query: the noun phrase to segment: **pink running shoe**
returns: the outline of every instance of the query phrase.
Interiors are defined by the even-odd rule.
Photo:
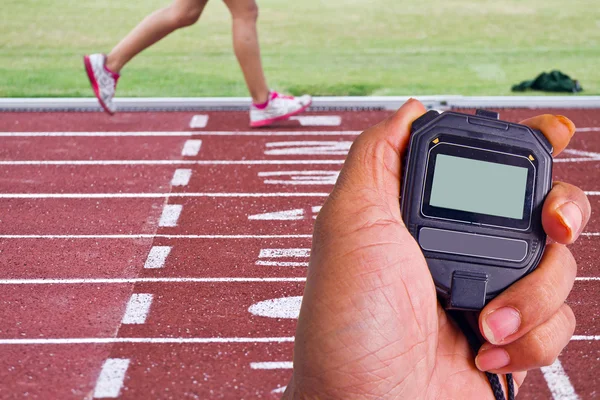
[[[116,85],[120,75],[109,70],[106,66],[106,56],[103,54],[94,54],[84,56],[84,63],[87,74],[95,94],[101,106],[108,114],[112,115],[116,112],[116,108],[113,103],[113,99],[115,94]]]
[[[285,120],[306,110],[312,104],[312,98],[308,95],[304,95],[299,97],[285,96],[273,91],[269,95],[269,99],[266,104],[260,105],[252,104],[250,107],[250,127],[261,127],[269,125],[277,121]]]

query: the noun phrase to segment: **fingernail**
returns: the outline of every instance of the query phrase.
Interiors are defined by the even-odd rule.
[[[475,359],[475,363],[477,367],[480,371],[485,371],[494,370],[502,368],[506,366],[510,363],[510,356],[504,349],[500,348],[494,348],[480,352]]]
[[[507,337],[517,331],[520,325],[521,321],[520,313],[515,309],[511,307],[503,307],[492,312],[485,317],[482,324],[483,332],[488,341],[493,344],[499,344]]]
[[[571,135],[573,135],[575,132],[576,128],[574,123],[568,118],[562,115],[556,115],[556,118],[564,125],[568,128]]]
[[[579,232],[583,219],[582,213],[579,207],[575,203],[571,201],[564,204],[557,209],[557,212],[561,220],[561,224],[568,230],[569,235],[573,235]]]

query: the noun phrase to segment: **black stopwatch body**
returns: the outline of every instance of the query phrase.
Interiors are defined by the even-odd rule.
[[[439,295],[448,309],[479,310],[487,302],[537,266],[545,249],[546,235],[541,224],[541,213],[544,200],[552,185],[552,147],[542,133],[526,126],[499,120],[496,113],[478,110],[476,115],[448,112],[430,111],[412,123],[409,146],[404,162],[404,175],[401,198],[402,217],[409,231],[423,251]]]

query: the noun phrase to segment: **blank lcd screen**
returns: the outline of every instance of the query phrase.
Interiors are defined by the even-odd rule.
[[[431,206],[495,216],[517,219],[523,219],[523,213],[526,191],[528,168],[452,156],[444,154],[437,154],[429,204]]]

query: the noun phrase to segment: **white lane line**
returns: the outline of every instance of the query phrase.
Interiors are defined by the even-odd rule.
[[[103,365],[94,390],[94,398],[114,398],[118,397],[124,382],[126,372],[128,368],[130,361],[129,359],[124,359],[112,358],[105,361]]]
[[[318,116],[294,116],[289,119],[292,120],[298,120],[301,126],[339,126],[341,123],[341,116],[331,115],[332,116],[323,115]]]
[[[585,127],[581,128],[577,128],[576,131],[579,132],[585,132],[596,131],[600,131],[600,127]]]
[[[362,131],[238,131],[202,131],[198,132],[188,131],[141,131],[135,132],[117,131],[97,132],[0,132],[0,137],[59,137],[63,136],[68,137],[103,137],[126,136],[355,136],[359,135]],[[579,130],[589,128],[579,128]]]
[[[192,170],[190,169],[176,169],[174,173],[171,181],[171,185],[174,186],[184,186],[188,185],[189,182],[192,174]]]
[[[196,278],[192,277],[186,278],[166,278],[92,278],[70,279],[0,279],[0,285],[35,285],[48,284],[52,285],[57,284],[114,284],[147,283],[232,283],[275,282],[306,282],[306,277],[258,278],[236,277],[208,278]]]
[[[200,114],[198,115],[194,115],[191,120],[189,126],[191,128],[205,128],[207,125],[207,121],[208,123],[209,116],[205,114]]]
[[[312,238],[312,234],[269,235],[195,235],[159,234],[117,234],[113,235],[0,235],[0,239],[152,239],[156,238],[177,239],[308,239]]]
[[[56,284],[114,284],[137,283],[224,283],[235,282],[240,283],[263,282],[305,282],[307,278],[303,277],[260,278],[234,277],[208,278],[196,278],[192,277],[170,278],[166,277],[162,278],[150,278],[93,278],[37,279],[0,279],[0,285],[25,285]],[[575,278],[579,281],[593,280],[597,282],[600,278]]]
[[[580,397],[576,394],[575,390],[563,368],[558,358],[552,365],[540,368],[541,370],[554,400],[578,400]]]
[[[172,248],[171,246],[153,246],[150,251],[145,262],[144,267],[146,269],[152,269],[163,268],[167,258]]]
[[[270,142],[266,143],[265,155],[346,155],[351,147],[352,143],[351,141],[286,141],[282,142]]]
[[[64,344],[68,345],[77,344],[103,344],[126,343],[141,343],[164,344],[200,344],[223,343],[287,343],[294,342],[294,337],[231,337],[195,338],[167,338],[119,337],[111,338],[56,338],[34,339],[0,339],[0,345],[39,345],[48,344],[57,345]]]
[[[166,204],[163,209],[162,214],[160,218],[159,225],[161,227],[176,227],[181,213],[184,205],[174,204]]]
[[[598,162],[600,161],[600,157],[598,158],[558,158],[554,159],[553,163],[566,163],[571,162],[575,163],[588,162]]]
[[[187,140],[184,145],[182,150],[181,153],[182,156],[197,156],[200,150],[202,142],[201,140]]]
[[[48,338],[26,339],[0,339],[0,345],[41,345],[45,344],[58,345],[64,344],[68,345],[77,344],[103,344],[126,343],[141,343],[164,344],[199,344],[222,343],[294,343],[294,337],[258,337],[254,338],[248,337],[239,337],[195,338],[154,338],[132,337],[114,337],[110,338]],[[572,340],[600,340],[600,336],[591,336],[578,339],[572,338]]]
[[[29,160],[7,161],[0,161],[0,165],[29,165],[27,166],[64,165],[93,166],[122,165],[335,165],[345,163],[342,158],[337,160],[52,160],[48,161],[44,160]]]
[[[600,232],[585,232],[580,235],[582,236],[600,236]]]
[[[576,281],[600,281],[600,277],[578,277],[577,276]]]
[[[153,295],[145,293],[138,293],[136,294],[132,294],[127,304],[125,313],[122,320],[122,324],[144,324],[148,316],[153,299]]]
[[[197,197],[220,198],[245,198],[290,197],[327,197],[330,193],[320,192],[284,192],[262,193],[234,193],[188,192],[176,193],[170,192],[168,193],[0,193],[0,199],[98,199],[121,198],[156,198],[179,197]]]
[[[292,369],[293,367],[293,362],[251,362],[250,365],[251,369],[269,370],[274,369]]]
[[[284,393],[287,387],[288,386],[283,386],[272,390],[271,393],[279,393],[277,394],[281,393]]]

